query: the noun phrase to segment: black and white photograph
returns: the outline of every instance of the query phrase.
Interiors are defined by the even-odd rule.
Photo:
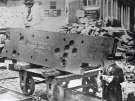
[[[135,101],[135,0],[0,0],[0,101]]]

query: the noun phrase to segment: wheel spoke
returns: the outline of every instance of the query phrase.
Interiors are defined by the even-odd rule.
[[[25,72],[21,72],[20,75],[20,87],[22,91],[24,94],[30,96],[28,95],[32,95],[35,89],[35,83],[32,77],[32,76]]]

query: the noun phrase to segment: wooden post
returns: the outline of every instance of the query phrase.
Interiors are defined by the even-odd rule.
[[[126,19],[127,21],[126,17],[127,19],[126,12],[126,5],[124,8],[124,27],[127,28],[126,24],[127,26],[127,24],[126,21],[127,23]]]
[[[125,18],[126,22],[126,28],[128,29],[129,17],[128,6],[126,6],[126,14]]]
[[[115,0],[113,0],[113,19],[115,16]]]
[[[102,17],[103,14],[102,9],[103,11],[103,7],[102,4],[103,6],[102,0],[99,0],[100,12],[100,20],[103,16]]]
[[[109,13],[108,15],[109,11],[108,13],[109,10],[108,9],[108,2],[109,4],[108,0],[106,0],[106,16],[108,20]]]
[[[105,0],[101,0],[103,1],[103,20],[105,17]]]
[[[105,0],[99,0],[100,10],[100,17],[101,19],[105,17],[103,17],[104,13],[103,15],[103,8],[104,6],[103,1]]]
[[[116,19],[118,19],[118,0],[116,0]]]
[[[125,28],[127,28],[127,10],[125,5],[125,15],[124,16]]]
[[[118,6],[118,20],[121,21],[121,13],[120,6]]]
[[[111,16],[113,19],[113,0],[111,0]]]
[[[128,7],[128,29],[130,29],[130,7]]]
[[[134,21],[133,29],[135,32],[135,18]],[[135,17],[135,7],[134,9],[134,19]]]
[[[127,28],[126,24],[127,26],[127,17],[126,10],[126,6],[124,6],[124,24],[125,28]]]
[[[123,28],[123,4],[121,7],[121,24]]]
[[[114,0],[114,19],[118,18],[115,16],[117,16],[116,12],[117,14],[117,3],[116,2],[118,1]]]
[[[125,6],[123,6],[123,25],[125,29]]]
[[[113,14],[114,12],[113,17],[114,19],[116,15],[116,0],[114,0],[113,7],[114,11]]]
[[[88,0],[87,1],[87,8],[88,6]]]

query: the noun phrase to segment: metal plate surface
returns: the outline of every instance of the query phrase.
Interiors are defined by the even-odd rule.
[[[69,72],[77,74],[80,74],[81,69],[80,66],[83,63],[89,63],[93,65],[97,65],[102,64],[105,59],[106,61],[107,56],[112,53],[112,50],[114,41],[112,38],[106,37],[98,37],[86,36],[75,34],[68,34],[43,31],[27,29],[13,29],[8,28],[7,33],[9,35],[9,39],[6,42],[5,46],[2,51],[1,56],[6,57],[13,59],[17,59],[17,60],[35,64],[44,66],[52,68],[55,68]]]

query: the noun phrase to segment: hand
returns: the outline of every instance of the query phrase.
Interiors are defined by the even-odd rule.
[[[107,81],[108,83],[112,82],[112,81],[114,77],[113,76],[103,75],[102,76],[103,80]]]

